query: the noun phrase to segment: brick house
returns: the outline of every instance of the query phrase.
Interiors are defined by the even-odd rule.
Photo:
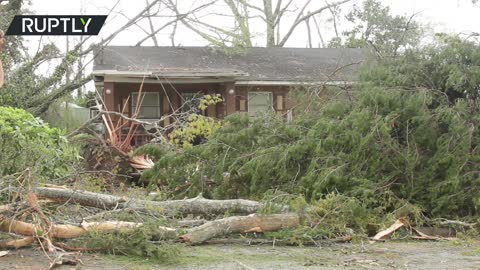
[[[184,110],[190,99],[207,94],[218,94],[222,96],[223,102],[208,107],[203,113],[208,116],[219,118],[238,112],[248,113],[253,116],[259,112],[270,110],[286,118],[291,117],[292,103],[288,95],[291,89],[307,85],[348,85],[356,82],[358,67],[365,57],[365,51],[358,49],[308,48],[249,48],[234,54],[210,47],[146,47],[108,46],[96,50],[93,71],[96,88],[103,97],[108,111],[119,111],[125,107],[127,114],[134,110],[134,101],[143,80],[145,96],[140,111],[140,118],[155,120],[179,110]],[[165,124],[169,122],[167,117]]]

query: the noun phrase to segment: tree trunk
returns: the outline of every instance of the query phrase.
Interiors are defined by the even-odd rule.
[[[24,237],[26,238],[10,240],[1,241],[0,244],[0,249],[17,249],[23,247],[29,246],[33,244],[34,240],[34,238],[32,237]]]
[[[140,200],[84,191],[58,188],[35,188],[34,193],[40,198],[48,199],[59,202],[77,203],[81,205],[94,207],[104,209],[117,209],[126,208],[136,210],[153,210],[157,209],[167,215],[183,214],[206,215],[216,215],[223,214],[228,211],[240,214],[248,214],[255,213],[262,205],[261,203],[254,201],[240,199],[226,200],[211,200],[200,197],[183,200],[159,201]]]
[[[267,232],[290,228],[295,228],[299,226],[299,216],[294,214],[275,214],[273,215],[269,215],[261,216],[257,215],[243,216],[235,216],[208,222],[198,227],[189,230],[187,234],[180,236],[181,241],[192,245],[199,244],[216,237],[233,233],[262,232]]]
[[[272,0],[263,0],[263,3],[264,9],[263,9],[266,21],[266,32],[267,36],[266,37],[267,41],[266,43],[266,47],[274,47],[276,46],[275,41],[275,19],[276,19],[273,14],[272,5]]]
[[[138,223],[117,221],[107,221],[105,222],[83,222],[80,226],[63,224],[53,224],[48,233],[49,237],[65,239],[76,238],[90,231],[96,231],[107,232],[124,229],[132,229],[137,228],[143,225],[142,223]],[[0,215],[0,231],[26,236],[33,236],[42,231],[40,227],[34,224],[16,220],[10,219]],[[161,230],[166,228],[161,227]]]

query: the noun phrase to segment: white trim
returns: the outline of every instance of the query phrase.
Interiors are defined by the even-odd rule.
[[[279,86],[300,86],[305,85],[309,86],[314,85],[352,85],[357,83],[354,81],[329,80],[325,81],[309,81],[265,80],[239,80],[241,77],[248,76],[248,73],[234,72],[198,72],[198,73],[190,71],[180,72],[160,72],[128,71],[106,70],[96,70],[91,73],[97,76],[104,76],[104,82],[136,83],[140,82],[164,84],[173,83],[178,84],[203,83],[234,82],[235,85],[242,86],[262,86],[266,85]]]
[[[146,83],[157,84],[180,84],[203,83],[218,83],[231,82],[235,80],[232,78],[180,78],[164,79],[160,80],[151,78],[147,78],[143,79],[142,77],[116,77],[108,75],[104,77],[104,82],[125,83],[141,83],[142,81]]]
[[[142,77],[165,78],[185,78],[183,77],[192,78],[215,77],[243,77],[248,76],[248,73],[242,71],[234,70],[198,70],[200,71],[185,69],[187,70],[160,70],[155,72],[149,71],[129,71],[107,70],[96,70],[92,72],[93,75],[100,76],[130,77]]]
[[[287,86],[292,86],[313,85],[352,85],[356,83],[357,82],[351,81],[316,81],[312,82],[292,81],[237,81],[236,80],[235,85],[242,86],[257,86],[255,85],[262,86],[266,85]]]
[[[93,72],[92,70],[92,75],[103,76],[109,75],[124,76],[145,76],[153,74],[151,73],[153,72],[137,71],[127,71],[107,70],[94,70]]]

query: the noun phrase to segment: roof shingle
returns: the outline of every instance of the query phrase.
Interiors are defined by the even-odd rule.
[[[244,53],[234,54],[228,54],[222,50],[210,47],[142,47],[120,46],[107,46],[97,51],[94,66],[94,71],[106,70],[129,71],[147,71],[156,74],[194,71],[201,72],[213,72],[248,73],[238,80],[255,81],[356,81],[359,66],[366,56],[366,51],[361,49],[311,48],[247,48]]]

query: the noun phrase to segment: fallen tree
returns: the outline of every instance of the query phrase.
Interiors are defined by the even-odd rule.
[[[227,212],[247,213],[258,210],[263,204],[255,201],[241,200],[210,200],[199,197],[187,200],[157,201],[138,200],[97,193],[69,189],[56,186],[52,187],[37,188],[23,196],[21,201],[5,205],[0,205],[0,232],[6,232],[17,237],[0,242],[0,248],[19,248],[38,243],[50,251],[57,249],[80,250],[95,250],[98,243],[103,243],[107,234],[111,233],[112,237],[120,239],[127,245],[131,244],[130,240],[141,241],[147,245],[172,241],[177,241],[191,245],[206,243],[213,239],[232,234],[275,232],[287,229],[298,229],[305,235],[304,229],[321,227],[328,228],[329,221],[317,212],[303,211],[301,215],[296,213],[268,214],[263,215],[253,214],[246,216],[232,216],[210,221],[203,219],[176,220],[170,227],[164,227],[165,219],[159,219],[157,214],[154,219],[145,219],[140,222],[114,221],[103,221],[106,213],[145,211],[148,217],[157,208],[164,213],[172,215],[179,214],[223,214]],[[107,211],[90,216],[99,222],[87,222],[88,217],[79,224],[62,224],[58,219],[54,222],[51,216],[47,216],[42,209],[40,198],[47,199],[47,202],[76,203],[82,205],[105,209]],[[410,225],[407,218],[400,218],[389,228],[378,233],[370,240],[383,241],[399,229],[404,228],[414,234],[413,239],[426,240],[434,240],[449,239],[437,236],[432,236]],[[336,241],[351,241],[353,232],[342,235],[336,235]],[[116,244],[106,244],[102,250],[124,245],[115,241]],[[66,244],[57,241],[62,239],[77,239]],[[81,245],[86,238],[94,241],[89,244]],[[316,244],[315,236],[309,236],[311,243]],[[76,242],[73,246],[69,246],[72,242]],[[316,221],[311,220],[316,215]],[[345,204],[352,208],[351,204]],[[334,222],[340,221],[336,218]]]
[[[177,239],[182,242],[194,245],[203,243],[213,238],[234,233],[240,233],[259,232],[257,233],[276,231],[289,228],[295,228],[300,225],[299,216],[295,214],[276,214],[272,215],[262,215],[236,216],[208,222],[200,226],[188,230],[187,234],[179,235],[177,229],[168,227],[158,226],[152,234],[161,239]],[[10,240],[0,242],[0,248],[17,248],[32,245],[36,238],[61,239],[70,239],[77,238],[89,232],[108,232],[124,230],[132,230],[140,228],[144,225],[140,223],[117,221],[93,222],[84,222],[80,225],[58,224],[48,224],[48,227],[12,219],[4,216],[0,216],[0,231],[28,237],[22,239]]]
[[[208,222],[202,225],[189,230],[187,234],[180,236],[180,241],[189,244],[199,244],[216,237],[234,233],[241,233],[256,232],[260,233],[267,232],[276,231],[289,228],[297,228],[300,224],[300,220],[298,215],[294,214],[275,214],[273,215],[265,215],[261,216],[257,215],[241,216],[235,216]]]
[[[239,199],[225,200],[214,200],[206,199],[200,196],[192,199],[181,200],[161,201],[140,200],[103,194],[64,188],[46,188],[38,187],[33,192],[40,198],[47,199],[58,202],[77,203],[81,205],[105,209],[120,209],[125,208],[136,210],[143,210],[148,211],[154,209],[160,211],[165,215],[187,214],[202,215],[219,215],[228,212],[240,214],[251,214],[256,212],[263,204],[255,201]]]
[[[70,239],[77,238],[84,235],[89,232],[109,232],[125,230],[133,230],[141,227],[145,224],[141,223],[118,221],[92,222],[84,222],[79,225],[61,224],[35,224],[17,220],[0,215],[0,231],[28,237],[21,239],[7,240],[0,243],[0,248],[18,248],[32,245],[36,239]],[[169,227],[157,226],[152,234],[162,239],[173,239],[177,237],[177,230]]]
[[[32,237],[24,237],[26,238],[16,239],[10,240],[0,241],[0,248],[3,249],[16,249],[29,246],[33,244],[35,239]]]
[[[87,232],[92,231],[108,232],[111,231],[125,229],[131,229],[136,228],[142,225],[141,223],[126,222],[118,221],[107,221],[105,222],[85,222],[78,226],[77,225],[61,224],[50,224],[49,230],[45,232],[50,237],[54,238],[67,239],[79,237]],[[44,232],[42,228],[36,224],[16,220],[2,216],[0,216],[0,231],[26,236],[34,236]]]
[[[33,244],[35,240],[45,240],[50,247],[53,239],[68,239],[77,238],[89,232],[109,232],[125,230],[135,230],[145,225],[143,223],[116,221],[88,222],[84,221],[78,225],[53,223],[50,218],[46,217],[41,208],[38,197],[51,199],[55,201],[77,203],[85,205],[108,208],[129,207],[147,209],[151,203],[161,203],[162,207],[170,207],[167,212],[177,211],[180,207],[182,213],[192,212],[198,213],[206,210],[209,214],[213,212],[238,210],[240,204],[242,212],[251,211],[262,204],[254,201],[236,200],[219,201],[197,198],[189,200],[156,202],[137,200],[131,200],[103,194],[59,188],[37,188],[33,192],[29,192],[25,198],[25,203],[19,203],[0,206],[0,231],[28,237],[23,239],[12,240],[1,242],[0,247],[15,248]],[[236,233],[259,232],[257,233],[276,231],[288,228],[295,228],[300,226],[300,217],[296,214],[285,214],[257,215],[253,214],[248,216],[234,216],[212,221],[199,220],[201,225],[188,230],[186,234],[179,235],[179,229],[160,226],[147,227],[152,230],[151,235],[159,239],[176,239],[189,244],[199,244],[216,237]],[[16,213],[30,213],[32,217],[31,222],[26,222],[24,218],[19,221]],[[183,226],[181,221],[178,226]]]

